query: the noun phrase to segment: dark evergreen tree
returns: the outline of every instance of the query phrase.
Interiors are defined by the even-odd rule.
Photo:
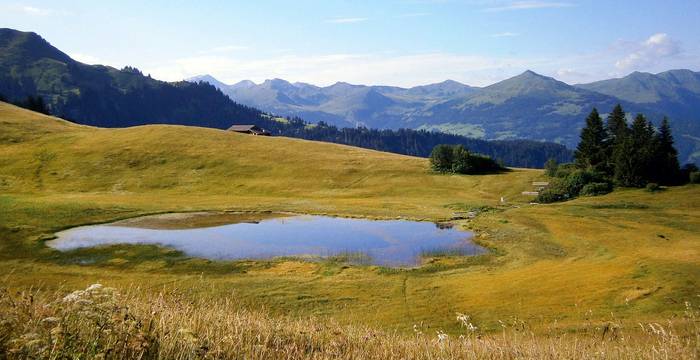
[[[607,160],[605,144],[606,136],[606,132],[603,125],[603,122],[596,108],[594,108],[586,119],[586,126],[581,130],[580,141],[574,154],[576,164],[581,168],[589,168],[598,170],[605,166]]]
[[[606,138],[605,143],[606,151],[607,165],[604,170],[609,176],[614,176],[615,160],[615,151],[616,147],[620,146],[623,141],[628,134],[629,130],[626,120],[626,115],[620,104],[617,104],[607,118],[606,125]]]
[[[678,152],[674,146],[674,140],[671,131],[670,124],[667,117],[664,117],[659,127],[655,143],[656,147],[653,155],[651,180],[664,185],[671,185],[681,183],[680,174],[680,168],[678,158]]]
[[[51,114],[48,107],[41,96],[33,96],[31,95],[26,98],[26,100],[17,104],[18,106],[37,112],[48,115]]]
[[[607,134],[607,138],[608,142],[614,144],[617,139],[620,139],[625,136],[628,132],[628,126],[626,120],[626,115],[620,104],[617,104],[612,111],[608,116],[606,126]]]
[[[646,185],[650,176],[652,155],[655,147],[655,141],[653,128],[642,114],[638,114],[635,119],[630,129],[630,133],[619,143],[615,146],[615,181],[619,186],[640,187]]]

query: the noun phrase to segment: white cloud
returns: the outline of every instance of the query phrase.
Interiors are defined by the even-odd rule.
[[[486,8],[482,11],[489,12],[500,12],[504,11],[525,10],[531,9],[554,8],[561,8],[570,7],[574,6],[574,4],[566,2],[533,1],[514,1],[501,6],[497,6]]]
[[[200,51],[201,54],[210,54],[223,53],[227,53],[251,49],[247,46],[243,45],[222,45],[224,46],[219,46],[206,50]]]
[[[104,64],[104,62],[100,59],[94,56],[82,53],[70,53],[69,56],[75,60],[76,60],[82,63],[89,64]]]
[[[362,17],[349,17],[347,18],[340,18],[328,19],[323,22],[328,23],[341,24],[356,23],[363,22],[368,20],[368,18]]]
[[[71,12],[66,10],[60,10],[19,3],[20,4],[14,3],[16,4],[8,4],[6,5],[0,4],[0,12],[4,12],[27,16],[34,17],[57,16],[64,16],[75,15]]]
[[[41,8],[34,6],[30,5],[14,4],[9,4],[7,5],[0,5],[0,11],[5,11],[30,16],[47,16],[56,13],[54,10],[46,8]]]
[[[633,51],[617,61],[614,65],[619,69],[623,70],[638,69],[643,69],[657,64],[665,59],[674,57],[681,52],[681,48],[679,44],[664,33],[658,33],[651,36],[643,42],[637,45]]]
[[[51,11],[47,9],[43,9],[31,6],[22,6],[21,9],[24,13],[32,15],[47,15],[51,13]]]
[[[520,35],[519,33],[511,32],[504,32],[500,33],[492,34],[491,37],[499,38],[500,37],[515,37]]]
[[[124,63],[117,61],[107,60],[104,58],[92,55],[84,52],[76,51],[66,51],[67,55],[68,55],[73,59],[82,63],[92,65],[101,65],[110,66],[115,68],[120,69],[127,65],[132,65],[134,64]]]

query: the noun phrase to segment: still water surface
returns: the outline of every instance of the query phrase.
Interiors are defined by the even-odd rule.
[[[399,220],[373,220],[304,215],[296,215],[276,218],[263,218],[258,221],[248,220],[240,222],[193,228],[186,226],[180,228],[171,226],[156,228],[141,227],[137,222],[120,222],[109,224],[78,227],[57,233],[57,238],[47,243],[51,247],[63,251],[96,246],[120,244],[153,244],[174,248],[190,256],[218,260],[253,259],[265,259],[283,256],[318,258],[332,256],[345,256],[348,261],[387,266],[411,266],[420,264],[421,256],[442,254],[473,255],[483,253],[484,249],[470,242],[472,233],[452,228],[442,228],[434,223]]]

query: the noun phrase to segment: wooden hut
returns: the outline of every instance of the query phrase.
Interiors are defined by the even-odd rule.
[[[230,131],[234,131],[234,132],[250,134],[255,135],[269,136],[270,134],[269,132],[255,125],[233,125],[227,130]]]

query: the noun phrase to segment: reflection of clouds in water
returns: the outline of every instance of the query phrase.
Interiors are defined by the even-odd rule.
[[[154,244],[176,248],[190,256],[218,259],[267,258],[277,256],[330,256],[348,254],[365,254],[373,259],[373,263],[383,265],[416,265],[416,255],[426,251],[437,253],[442,250],[461,249],[467,250],[479,248],[465,240],[471,234],[455,229],[439,229],[433,223],[402,220],[379,221],[304,215],[272,219],[266,219],[258,223],[240,223],[204,228],[171,230],[161,229],[149,229],[109,225],[88,226],[72,229],[58,233],[56,239],[46,243],[52,247],[62,250],[101,245],[126,244]]]

